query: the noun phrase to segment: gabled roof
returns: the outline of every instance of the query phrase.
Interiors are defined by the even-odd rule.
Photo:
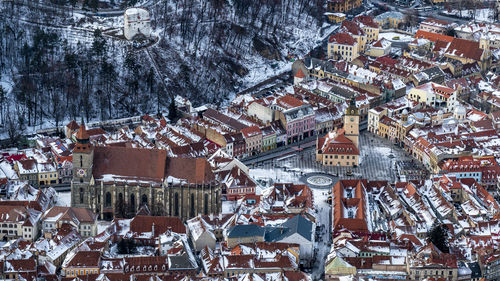
[[[73,131],[78,129],[79,127],[78,123],[74,120],[71,120],[67,125],[66,127],[71,130],[73,130]]]
[[[331,43],[335,43],[344,45],[348,45],[352,46],[355,45],[356,41],[350,34],[341,32],[342,33],[337,33],[329,38],[329,42]]]
[[[150,181],[155,182],[161,182],[164,177],[166,169],[166,165],[167,151],[156,149],[149,149],[122,147],[98,146],[94,148],[93,168],[92,170],[95,180],[110,181],[117,179]]]
[[[230,228],[228,234],[228,238],[247,237],[260,236],[264,237],[265,230],[264,228],[258,225],[253,224],[250,224],[246,225],[236,225]]]
[[[441,41],[444,42],[451,42],[453,41],[454,37],[449,36],[441,34],[429,32],[421,30],[418,30],[415,35],[415,38],[423,38],[433,42]]]
[[[77,251],[75,255],[68,262],[63,265],[63,267],[70,268],[98,268],[101,254],[99,251]]]
[[[339,154],[356,155],[360,154],[359,150],[353,142],[345,136],[343,132],[336,135],[334,133],[330,133],[323,137],[318,138],[318,148],[322,149],[322,154]]]
[[[186,228],[180,219],[176,217],[162,216],[144,216],[140,215],[133,218],[130,223],[130,231],[137,233],[152,232],[154,227],[153,237],[164,233],[169,230],[175,233],[183,234],[186,233]]]
[[[300,78],[305,78],[305,74],[303,73],[302,69],[299,68],[299,69],[295,75],[295,77]]]

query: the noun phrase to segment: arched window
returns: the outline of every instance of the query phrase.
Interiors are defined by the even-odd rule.
[[[194,195],[195,194],[191,193],[190,204],[190,216],[191,218],[195,216],[195,208],[194,204],[195,205]]]
[[[84,202],[84,192],[83,188],[80,188],[79,191],[80,204],[83,204]]]
[[[178,193],[175,193],[174,196],[174,216],[179,216],[179,197]]]
[[[121,206],[123,203],[123,194],[121,193],[119,193],[119,202]]]
[[[204,214],[207,215],[208,215],[208,194],[204,194]]]
[[[83,158],[81,154],[79,158],[80,158],[80,167],[83,167]]]
[[[111,205],[111,193],[109,192],[107,192],[105,196],[105,205],[106,207],[110,207]]]
[[[130,199],[130,205],[132,210],[135,211],[136,208],[135,207],[136,202],[135,201],[135,195],[133,194],[131,194]]]
[[[216,197],[215,199],[216,211],[214,212],[219,213],[219,204],[218,206],[219,198],[219,194],[217,191],[215,195]]]
[[[143,193],[141,200],[141,205],[147,205],[148,201],[148,199],[146,195],[144,194]]]

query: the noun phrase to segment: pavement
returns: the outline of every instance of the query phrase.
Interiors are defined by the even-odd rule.
[[[366,178],[372,180],[387,180],[391,182],[398,180],[397,170],[395,165],[396,161],[411,161],[412,159],[404,150],[396,146],[386,139],[382,139],[367,131],[361,131],[360,138],[361,161],[359,166],[354,168],[348,167],[324,166],[315,161],[315,147],[314,145],[301,151],[290,152],[287,157],[276,158],[278,154],[270,154],[262,158],[254,159],[251,163],[243,162],[246,164],[254,164],[249,166],[250,168],[254,167],[262,169],[278,169],[283,171],[296,173],[298,177],[302,177],[307,174],[312,173],[325,173],[330,175],[335,181],[339,179],[345,179]],[[349,177],[347,174],[348,171],[353,173]]]

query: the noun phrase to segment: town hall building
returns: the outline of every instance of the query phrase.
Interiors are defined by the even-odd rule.
[[[330,132],[323,137],[318,137],[316,147],[316,161],[321,163],[326,166],[344,166],[351,167],[359,165],[359,157],[360,153],[359,148],[359,111],[354,100],[356,99],[352,98],[344,116],[344,124],[342,129]]]
[[[87,207],[94,211],[102,219],[110,219],[114,217],[133,217],[141,207],[146,206],[152,215],[160,215],[175,216],[184,220],[200,215],[218,214],[221,210],[221,185],[216,179],[209,163],[203,158],[185,158],[169,157],[166,150],[136,148],[117,146],[95,146],[90,143],[85,125],[81,124],[76,136],[77,141],[73,153],[73,178],[71,184],[71,207]]]

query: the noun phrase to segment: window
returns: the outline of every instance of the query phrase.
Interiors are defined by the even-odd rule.
[[[79,158],[80,158],[80,167],[83,167],[83,158],[81,154]]]
[[[80,188],[79,190],[79,194],[80,204],[83,204],[84,202],[84,192],[83,188]]]
[[[105,196],[105,205],[106,207],[110,207],[111,205],[111,193],[109,192],[107,192]]]
[[[195,204],[194,195],[192,192],[190,200],[190,217],[194,217],[195,215]]]
[[[208,215],[208,200],[209,202],[208,194],[204,194],[204,214],[207,215]]]
[[[130,205],[132,210],[135,211],[136,207],[136,199],[134,194],[131,194],[130,197]]]
[[[174,216],[179,216],[179,196],[177,192],[174,195]]]

